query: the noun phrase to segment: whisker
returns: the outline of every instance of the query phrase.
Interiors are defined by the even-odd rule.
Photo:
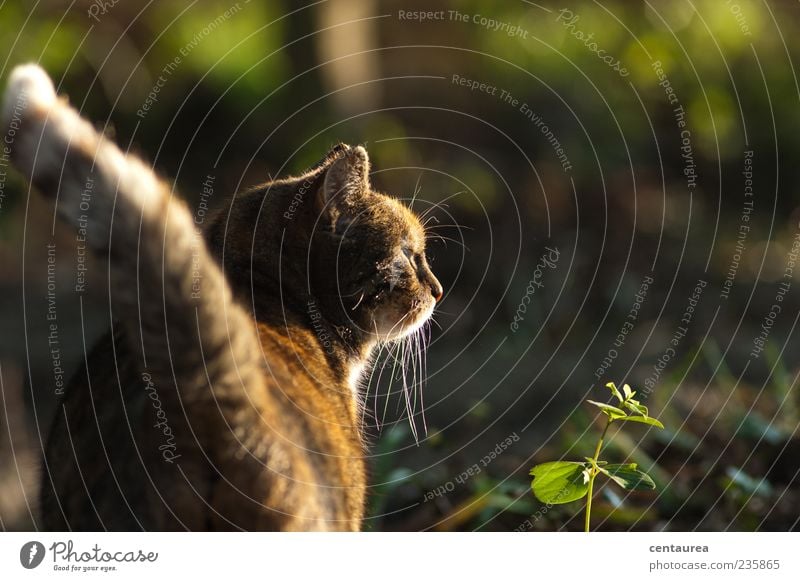
[[[422,178],[422,174],[421,172],[418,176],[417,181],[414,188],[411,201],[409,205],[412,209],[416,200],[417,196],[421,191],[420,183]]]
[[[449,209],[449,205],[445,203],[445,200],[436,203],[432,203],[430,207],[424,211],[419,215],[419,220],[423,220],[433,211],[437,209]]]
[[[421,419],[423,430],[423,434],[427,436],[427,423],[425,418],[423,393],[425,384],[425,380],[424,376],[425,372],[425,351],[422,333],[420,333],[418,344],[419,376],[416,383],[417,387],[416,390],[419,401],[419,408],[418,415]]]
[[[351,308],[351,311],[353,311],[360,305],[364,298],[365,294],[362,290],[362,293],[359,299],[355,305]]]
[[[464,225],[457,224],[453,223],[440,223],[437,218],[437,223],[434,225],[427,228],[428,230],[432,230],[440,228],[454,228],[462,230],[467,230],[474,231],[475,228]],[[436,217],[432,216],[427,219],[430,220]]]
[[[336,297],[347,298],[356,296],[359,293],[365,293],[364,287],[358,289],[351,293],[343,293],[323,294],[319,294],[315,296],[319,297]]]
[[[397,364],[401,361],[403,356],[402,354],[404,347],[402,341],[391,342],[393,345],[397,345],[397,349],[390,352],[393,359],[393,366],[389,381],[389,385],[387,393],[387,406],[388,404],[388,398],[391,393],[391,386],[396,376]],[[405,319],[413,313],[409,311],[391,328],[387,334],[391,335],[398,326],[401,326]],[[385,410],[384,412],[384,419],[385,417]],[[400,354],[398,357],[398,351]],[[402,362],[401,364],[401,370],[402,368]]]
[[[462,190],[449,195],[439,202],[431,204],[431,207],[424,211],[419,217],[420,220],[424,219],[429,213],[438,208],[450,208],[445,202],[459,195],[466,193],[466,190]]]
[[[455,313],[446,311],[443,311],[438,308],[436,310],[436,314],[439,315],[453,316],[457,316],[459,314]]]
[[[384,409],[380,424],[384,424],[389,401],[391,394],[391,388],[394,382],[398,363],[400,359],[397,355],[397,351],[403,352],[404,348],[404,343],[401,341],[389,344],[398,346],[396,351],[389,350],[389,354],[393,360],[392,370],[389,377],[389,384],[386,392]],[[393,326],[387,334],[391,335],[395,328],[401,325],[406,318],[411,315],[411,311],[409,311]],[[376,419],[377,421],[377,386],[376,388],[376,401],[375,405]],[[379,386],[383,371],[382,369],[378,379],[378,384]],[[389,358],[388,356],[384,363],[384,368],[388,362]],[[402,370],[402,363],[399,368]],[[376,328],[376,335],[377,333],[377,326]]]
[[[392,390],[392,387],[396,378],[396,372],[399,360],[401,356],[402,348],[403,348],[402,343],[394,343],[396,349],[391,352],[392,369],[391,370],[389,376],[387,388],[385,396],[385,400],[383,412],[381,419],[381,424],[384,424]],[[377,399],[376,404],[377,406]]]
[[[427,377],[427,349],[430,342],[430,333],[431,325],[427,321],[423,327],[423,333],[421,333],[421,350],[420,355],[422,363],[422,372],[419,389],[420,395],[420,411],[423,424],[424,432],[427,438],[428,432],[428,428],[425,414],[424,397],[425,386]]]
[[[415,442],[418,442],[418,432],[413,417],[413,413],[411,405],[410,392],[409,386],[407,381],[407,377],[404,367],[402,374],[403,392],[404,400],[405,398],[406,409],[409,419],[409,423]],[[404,349],[404,364],[409,352],[408,349]]]
[[[396,359],[395,364],[399,361],[402,369],[402,361],[405,357],[405,353],[406,345],[405,341],[402,340],[397,343],[400,345],[399,354],[399,359]],[[389,397],[391,390],[388,391],[386,398],[386,402],[384,408],[384,419],[388,408],[389,401]],[[398,398],[397,407],[396,405],[395,413],[399,413],[402,398]],[[399,395],[401,390],[398,390],[398,395]]]
[[[434,215],[431,215],[423,221],[422,222],[423,229],[428,230],[428,229],[432,229],[439,226],[440,222],[438,217]],[[430,227],[426,226],[432,221],[435,221],[435,226]]]
[[[365,420],[368,400],[373,378],[382,354],[387,348],[387,346],[382,344],[378,346],[378,351],[374,359],[375,364],[372,367],[369,378],[367,379],[362,410],[361,424],[363,428]],[[377,410],[375,407],[374,414],[377,424]],[[376,392],[375,399],[377,399],[377,384],[376,387]],[[388,346],[389,350],[392,346]]]
[[[391,393],[395,378],[397,366],[402,348],[402,342],[391,343],[392,348],[390,349],[384,362],[382,372],[378,379],[378,384],[379,386],[383,371],[391,360],[392,364],[392,368],[389,376],[387,390],[385,396],[385,402],[380,424],[385,423],[386,414]],[[377,418],[377,408],[379,396],[376,385],[376,397],[375,406],[376,420]]]
[[[419,328],[409,337],[411,348],[410,353],[411,377],[411,384],[410,382],[413,398],[413,412],[416,413],[417,397],[417,371],[418,359],[417,354],[418,348]]]
[[[452,242],[457,244],[465,250],[470,251],[468,247],[461,241],[450,237],[443,236],[439,234],[434,233],[429,235],[430,239],[444,242],[446,247],[448,241]]]
[[[417,421],[420,416],[424,435],[428,436],[428,427],[425,415],[424,394],[427,372],[426,352],[431,339],[432,322],[442,329],[441,325],[431,317],[412,332],[403,337],[393,340],[382,340],[375,356],[373,368],[369,375],[365,398],[369,397],[371,385],[375,384],[372,406],[372,411],[377,429],[385,426],[389,404],[395,392],[397,396],[397,411],[400,420],[404,414],[408,420],[410,429],[416,443],[419,444],[420,434]],[[417,312],[415,308],[406,313],[385,335],[391,336],[397,328],[401,327],[410,316]],[[380,390],[386,370],[390,369],[385,390]],[[362,410],[362,424],[365,420],[367,405]],[[379,413],[380,398],[383,397],[383,412]],[[401,383],[395,391],[394,387],[397,382]],[[373,322],[377,336],[377,324]]]

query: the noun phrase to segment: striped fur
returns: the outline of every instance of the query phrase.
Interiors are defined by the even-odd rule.
[[[86,221],[88,245],[109,265],[109,299],[114,322],[112,332],[96,345],[69,386],[54,423],[45,454],[42,482],[42,522],[47,529],[97,530],[359,530],[363,514],[366,479],[356,379],[377,345],[418,329],[430,315],[442,289],[424,260],[424,231],[414,215],[394,199],[370,190],[368,154],[360,147],[339,146],[305,175],[269,183],[233,198],[200,235],[185,204],[139,159],[122,153],[56,94],[47,75],[33,64],[14,69],[4,98],[2,124],[14,133],[11,160],[41,193],[55,199],[60,217],[74,227]],[[91,200],[86,205],[87,182],[91,182]]]

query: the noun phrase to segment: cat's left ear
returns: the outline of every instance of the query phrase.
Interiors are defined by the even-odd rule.
[[[331,152],[331,156],[335,156],[326,169],[322,184],[316,195],[316,202],[318,210],[329,214],[336,220],[341,212],[353,203],[355,199],[369,189],[369,177],[370,165],[367,151],[361,146],[352,147],[345,145],[340,145]]]

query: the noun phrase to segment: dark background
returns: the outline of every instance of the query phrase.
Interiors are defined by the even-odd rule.
[[[528,469],[536,462],[591,455],[600,422],[584,398],[607,401],[606,380],[643,387],[679,326],[699,279],[706,283],[685,332],[643,399],[668,428],[657,433],[637,425],[612,433],[606,453],[614,461],[634,460],[653,475],[658,492],[631,494],[604,486],[597,495],[594,521],[605,530],[788,530],[797,528],[800,511],[797,374],[800,362],[795,333],[800,282],[784,276],[799,224],[800,91],[795,68],[800,10],[795,2],[718,1],[680,2],[381,2],[342,0],[323,2],[132,2],[106,3],[43,1],[35,5],[17,0],[0,4],[0,84],[18,62],[39,61],[74,105],[125,148],[144,156],[196,209],[204,180],[214,176],[213,207],[236,190],[309,167],[337,141],[366,144],[372,158],[376,187],[405,199],[435,218],[436,232],[451,239],[430,241],[433,268],[447,291],[432,332],[424,397],[427,430],[416,443],[386,373],[367,404],[387,416],[379,428],[370,420],[374,484],[367,530],[573,530],[582,527],[581,503],[544,508],[531,496]],[[108,326],[103,265],[90,261],[87,293],[75,294],[75,233],[53,223],[53,210],[7,166],[0,199],[0,407],[0,526],[5,529],[33,529],[38,457],[57,400],[48,341],[46,244],[57,244],[56,304],[63,368],[70,374],[82,361],[84,350]],[[680,128],[652,64],[658,60],[684,112],[696,178],[686,179]],[[765,351],[750,355],[783,280],[791,284],[771,325]],[[752,213],[745,209],[744,151],[752,152]],[[444,10],[442,21],[403,20],[399,11]],[[540,282],[515,331],[510,327],[532,278]],[[454,83],[453,74],[497,87],[495,96]],[[536,268],[547,247],[559,250],[555,268]],[[615,341],[635,304],[641,305],[622,344]],[[520,108],[524,102],[550,130],[547,136]],[[628,71],[624,77],[597,56],[596,48]],[[484,465],[483,459],[508,437],[513,442]],[[142,110],[161,74],[164,80],[148,111]],[[565,170],[551,140],[559,141],[571,168]],[[653,277],[643,301],[635,299],[645,277]],[[481,16],[519,29],[483,26]],[[169,74],[163,69],[179,55],[182,59]],[[515,105],[501,98],[502,89],[519,101]],[[450,18],[455,9],[468,21]]]

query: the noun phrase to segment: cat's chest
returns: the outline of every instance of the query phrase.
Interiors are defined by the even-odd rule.
[[[347,382],[351,391],[355,396],[359,393],[366,365],[362,363],[355,363],[350,366],[348,374]]]

